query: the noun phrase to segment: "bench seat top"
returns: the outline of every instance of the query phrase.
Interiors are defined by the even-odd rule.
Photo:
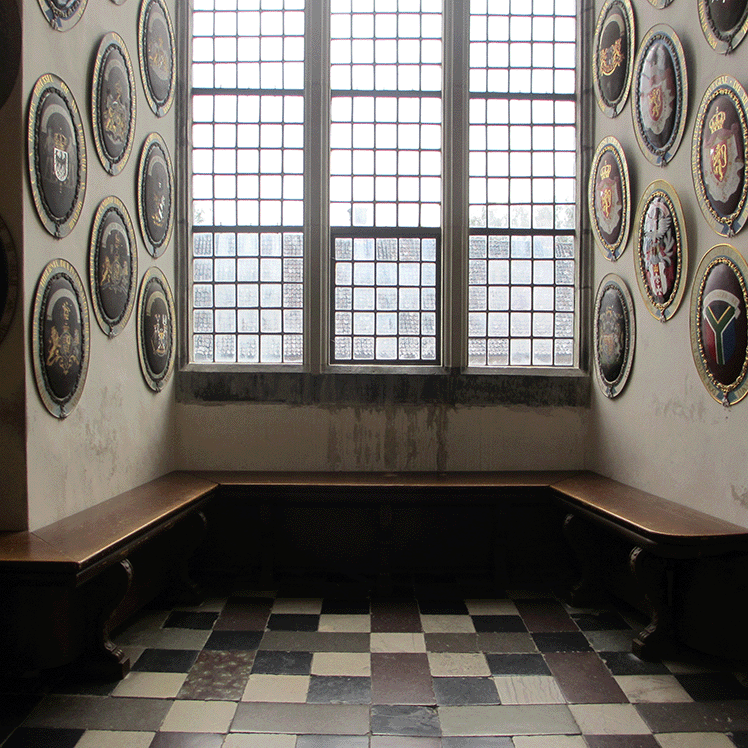
[[[748,529],[591,472],[583,472],[553,484],[553,490],[566,502],[621,527],[626,528],[643,539],[654,544],[699,546],[705,551],[711,546],[722,551],[730,549],[748,549]]]
[[[8,569],[48,566],[52,561],[61,573],[76,573],[117,549],[125,546],[131,541],[156,528],[202,499],[210,495],[216,487],[215,483],[187,472],[173,472],[32,532],[3,533],[0,537],[0,567]]]
[[[474,471],[438,472],[416,471],[387,472],[349,471],[344,472],[284,471],[198,471],[193,474],[227,487],[322,488],[395,488],[432,489],[447,488],[451,489],[512,488],[545,488],[576,473],[573,471]]]

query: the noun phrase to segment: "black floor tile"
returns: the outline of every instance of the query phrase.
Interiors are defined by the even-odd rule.
[[[492,654],[488,653],[486,657],[492,675],[550,675],[551,673],[542,655],[538,654]]]
[[[439,677],[433,679],[433,687],[436,698],[437,704],[441,706],[454,706],[500,704],[497,689],[492,679],[485,677]]]
[[[642,660],[630,652],[600,652],[599,655],[613,675],[647,675],[670,674],[670,670],[665,665],[660,662],[653,661],[653,662]]]
[[[581,632],[553,632],[549,633],[533,633],[532,637],[538,649],[542,652],[570,652],[589,651],[591,648],[587,639]]]
[[[262,632],[250,631],[219,631],[212,632],[207,641],[204,649],[209,650],[227,651],[232,650],[240,650],[245,651],[258,649],[262,638]]]
[[[310,675],[312,656],[312,652],[286,652],[261,650],[257,653],[252,669],[252,673],[257,674],[295,675]]]
[[[731,673],[700,673],[698,674],[677,674],[675,677],[694,701],[717,701],[739,699],[743,700],[748,699],[748,688],[744,687]]]
[[[748,732],[735,732],[730,734],[730,737],[736,748],[748,748]]]
[[[468,615],[468,611],[463,598],[459,599],[419,598],[418,601],[420,612],[425,615]]]
[[[598,611],[600,612],[572,614],[571,617],[582,631],[626,630],[630,630],[630,626],[618,613],[611,611]]]
[[[526,632],[527,628],[520,616],[512,615],[473,615],[472,618],[476,631],[480,633],[497,633],[520,632]]]
[[[348,704],[371,704],[371,677],[345,676],[318,676],[312,675],[307,695],[307,703]]]
[[[270,630],[281,631],[303,631],[308,632],[317,631],[319,626],[319,615],[313,614],[271,614],[266,627]]]
[[[153,740],[150,744],[149,748],[221,748],[225,736],[220,734],[200,733],[159,732],[155,735]]]
[[[3,693],[0,689],[0,743],[11,734],[11,732],[23,722],[25,718],[39,702],[42,697],[38,694]]]
[[[85,731],[81,729],[32,728],[25,728],[21,727],[15,731],[3,745],[3,748],[74,748]]]
[[[132,671],[147,672],[186,673],[191,669],[199,654],[199,650],[153,649],[146,649],[132,667]]]
[[[183,628],[201,630],[210,630],[219,616],[218,612],[212,612],[202,611],[198,612],[188,611],[173,611],[167,618],[163,626],[165,628]]]

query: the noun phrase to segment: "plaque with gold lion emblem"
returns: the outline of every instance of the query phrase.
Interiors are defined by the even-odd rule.
[[[696,272],[691,297],[690,337],[694,361],[703,383],[711,396],[726,407],[743,399],[748,393],[748,302],[746,283],[748,276],[748,265],[740,252],[729,244],[718,244],[710,249],[703,257]]]
[[[173,190],[174,180],[172,163],[165,141],[158,133],[151,133],[146,139],[141,154],[138,174],[137,193],[139,222],[147,249],[154,258],[161,256],[166,248],[172,232],[173,218]]]
[[[85,197],[87,166],[84,132],[78,108],[70,90],[62,80],[53,74],[45,74],[37,80],[32,93],[29,110],[28,135],[28,160],[30,180],[34,203],[43,225],[55,238],[62,238],[68,235],[79,219]]]
[[[4,221],[0,217],[0,342],[1,344],[9,328],[14,315],[18,293],[18,266],[14,243],[11,235]]]
[[[643,40],[636,57],[632,98],[632,114],[638,143],[647,160],[662,167],[670,161],[679,147],[684,132],[687,111],[688,89],[684,51],[679,38],[672,28],[663,23],[649,30]]]
[[[86,8],[87,0],[38,0],[40,8],[46,19],[52,28],[58,31],[67,31],[76,25],[82,16]]]
[[[56,259],[48,263],[41,275],[35,296],[32,321],[33,357],[35,379],[41,399],[48,411],[56,417],[62,419],[68,416],[80,399],[89,363],[89,319],[88,306],[82,282],[75,268],[64,259]]]
[[[698,0],[698,9],[700,22],[704,35],[711,46],[719,53],[728,54],[738,46],[745,36],[748,29],[748,0]]]
[[[746,160],[748,156],[748,97],[742,85],[731,76],[720,76],[707,88],[697,112],[692,141],[692,173],[697,198],[706,221],[721,236],[730,237],[738,233],[745,225],[747,212],[748,182],[746,178]]]
[[[601,140],[592,161],[588,189],[588,201],[593,233],[606,258],[611,261],[616,261],[625,250],[630,228],[631,199],[628,167],[624,152],[619,141],[612,136]]]
[[[116,336],[126,325],[131,315],[134,304],[138,265],[136,236],[130,216],[124,204],[117,197],[111,196],[103,199],[96,212],[93,222],[89,255],[89,276],[94,314],[101,329],[110,337]]]
[[[94,139],[96,149],[103,166],[109,174],[115,175],[121,172],[131,154],[135,130],[136,106],[134,73],[130,57],[124,42],[118,34],[112,32],[105,35],[100,43],[95,62],[92,85],[92,115]]]
[[[176,69],[175,58],[175,42],[173,29],[168,9],[163,0],[143,0],[140,10],[138,32],[140,68],[147,101],[153,112],[159,117],[163,117],[170,109],[174,99]]]
[[[597,292],[594,309],[594,342],[593,347],[596,378],[606,397],[613,398],[619,395],[627,382],[632,367],[635,344],[635,321],[633,304],[629,290],[622,278],[614,274],[608,274],[602,280]]]
[[[146,272],[141,283],[138,305],[138,346],[141,368],[145,381],[151,389],[157,392],[163,389],[172,372],[175,354],[174,338],[175,332],[175,316],[173,296],[168,281],[160,269],[153,267]]]
[[[598,104],[603,113],[610,118],[618,116],[625,106],[631,84],[635,46],[635,27],[633,9],[630,0],[605,0],[598,17],[592,48],[593,80],[595,93]]]

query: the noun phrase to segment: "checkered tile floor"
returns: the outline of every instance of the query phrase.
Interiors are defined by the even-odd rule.
[[[643,622],[628,610],[567,608],[550,593],[517,591],[496,594],[475,583],[423,580],[400,587],[392,598],[371,597],[366,586],[343,581],[284,583],[276,591],[223,590],[196,608],[149,609],[115,637],[135,665],[123,681],[105,684],[75,682],[64,676],[5,682],[0,693],[0,738],[5,748],[220,748],[630,748],[748,748],[748,683],[739,663],[719,662],[691,653],[666,662],[642,662],[630,653],[630,641]]]

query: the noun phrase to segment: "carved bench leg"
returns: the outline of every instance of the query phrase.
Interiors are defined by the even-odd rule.
[[[178,557],[167,588],[167,599],[171,604],[196,605],[201,602],[203,597],[201,588],[191,577],[189,571],[189,560],[205,538],[207,527],[207,520],[203,512],[199,511],[184,519],[171,530],[175,551]]]
[[[664,559],[654,556],[640,547],[634,547],[629,555],[629,566],[634,577],[652,610],[651,623],[633,639],[632,652],[639,657],[646,660],[659,659],[665,650],[672,646],[673,618],[668,602],[667,564]]]
[[[84,629],[84,652],[80,667],[87,676],[109,680],[123,679],[130,669],[130,661],[121,648],[117,647],[110,639],[109,620],[116,607],[122,603],[132,583],[133,570],[129,560],[125,559],[111,566],[83,587],[82,592],[85,596],[85,608],[87,612]]]
[[[572,549],[580,567],[581,579],[568,591],[568,600],[572,605],[583,607],[599,600],[601,595],[600,588],[596,572],[599,562],[596,558],[595,550],[588,524],[572,513],[565,516],[563,524],[564,536]]]

